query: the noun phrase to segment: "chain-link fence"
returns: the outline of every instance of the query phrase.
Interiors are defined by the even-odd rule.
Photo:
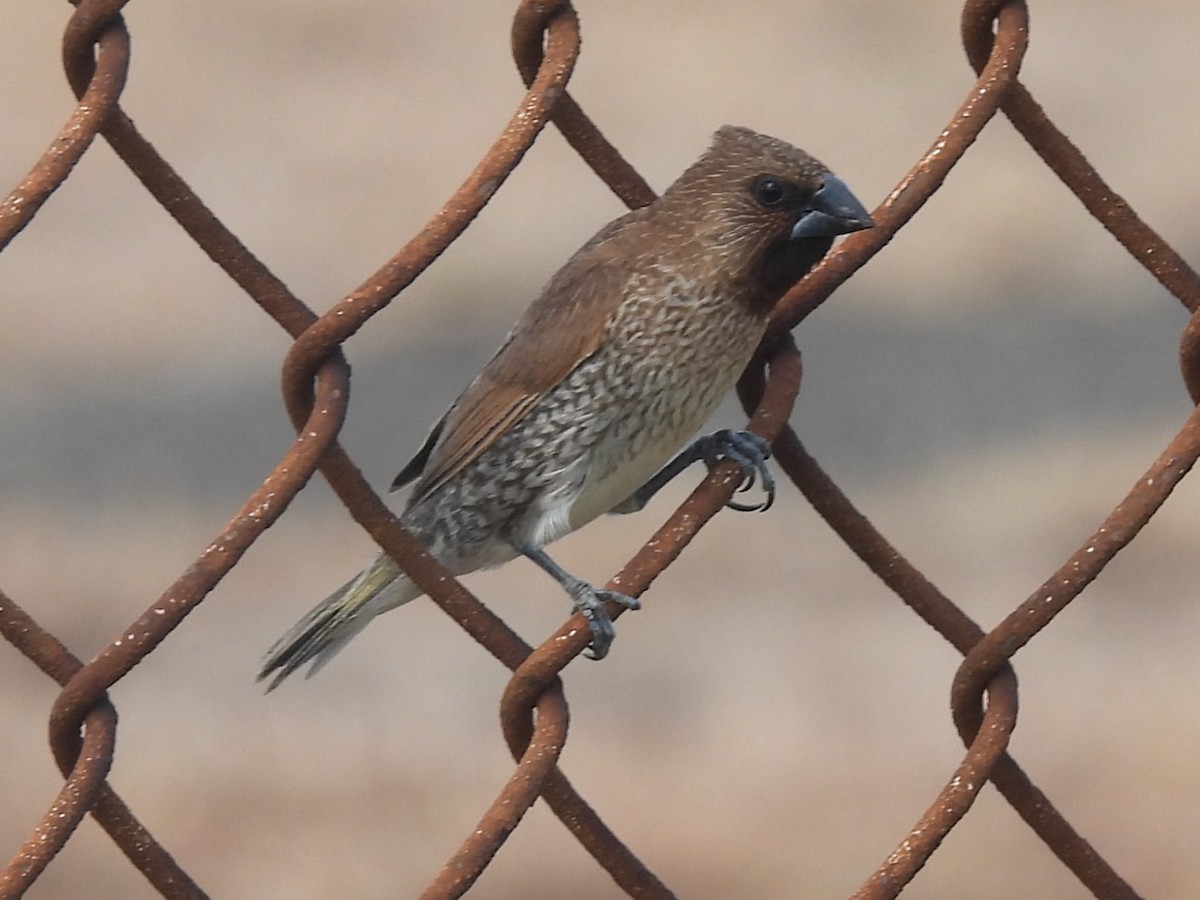
[[[65,31],[62,56],[78,105],[43,156],[0,208],[1,250],[27,227],[101,136],[177,223],[293,340],[283,359],[283,395],[297,438],[236,514],[160,596],[86,664],[38,621],[39,598],[0,596],[0,628],[8,641],[61,687],[50,710],[50,744],[64,784],[11,860],[0,886],[2,897],[22,896],[77,837],[88,813],[164,897],[206,896],[184,860],[175,860],[105,779],[122,758],[116,746],[117,716],[108,692],[146,674],[145,662],[238,564],[319,471],[356,522],[396,560],[465,633],[512,672],[500,704],[502,733],[516,764],[489,806],[461,819],[462,842],[421,896],[457,897],[473,885],[540,796],[602,869],[631,897],[669,897],[673,890],[601,818],[603,788],[577,790],[558,767],[567,742],[568,710],[560,673],[586,647],[587,633],[575,618],[533,647],[444,571],[403,530],[338,441],[349,409],[350,371],[340,345],[364,327],[456,240],[511,175],[545,126],[552,123],[601,180],[631,208],[650,202],[653,192],[565,90],[580,51],[578,16],[567,2],[521,2],[512,25],[512,51],[528,92],[494,144],[439,212],[380,268],[321,315],[314,313],[218,218],[137,129],[120,104],[129,73],[130,37],[120,14],[123,2],[80,2]],[[977,78],[937,139],[874,212],[876,228],[847,239],[778,305],[760,355],[741,379],[738,392],[752,429],[772,441],[776,465],[855,555],[916,614],[964,656],[952,683],[953,720],[966,750],[911,829],[895,834],[894,850],[872,875],[862,871],[857,897],[894,896],[906,887],[951,831],[963,823],[986,784],[991,783],[1068,870],[1097,898],[1134,897],[1136,893],[1007,752],[1017,717],[1017,681],[1009,661],[1072,604],[1157,512],[1200,454],[1200,413],[1189,416],[1110,512],[1045,579],[990,630],[979,625],[941,591],[862,514],[810,454],[788,422],[801,384],[800,359],[788,333],[891,240],[933,194],[998,112],[1007,117],[1037,154],[1127,252],[1194,315],[1200,303],[1200,281],[1190,267],[1111,190],[1017,80],[1030,32],[1024,2],[967,2],[962,15],[962,38]],[[713,472],[645,542],[609,584],[637,596],[667,569],[731,496],[737,481],[728,464]],[[1182,378],[1193,400],[1200,400],[1200,327],[1191,320],[1180,347]],[[1047,216],[1065,196],[1019,199],[1032,215]],[[664,812],[661,828],[675,827],[686,812]],[[852,802],[863,804],[888,793],[881,785]],[[971,897],[972,874],[963,872],[962,895]],[[548,884],[544,896],[576,894]],[[783,551],[799,565],[805,548]],[[387,869],[385,851],[369,864]],[[335,798],[338,772],[328,773]],[[683,622],[674,637],[686,644]]]

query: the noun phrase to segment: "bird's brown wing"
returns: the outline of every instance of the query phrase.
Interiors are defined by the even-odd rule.
[[[421,474],[412,499],[427,495],[470,464],[502,434],[521,420],[540,399],[600,347],[609,317],[622,301],[629,279],[608,253],[580,253],[554,277],[540,296],[531,304],[495,355],[434,428],[422,448],[396,479],[393,490]]]

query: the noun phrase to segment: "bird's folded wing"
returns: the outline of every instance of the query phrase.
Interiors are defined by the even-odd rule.
[[[412,462],[407,465],[392,487],[398,487],[421,474],[412,499],[429,494],[474,461],[601,345],[609,318],[622,301],[629,280],[621,268],[606,262],[610,255],[593,243],[565,266],[527,310],[498,351],[440,421]]]

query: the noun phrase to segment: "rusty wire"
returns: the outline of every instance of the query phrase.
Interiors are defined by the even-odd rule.
[[[501,725],[517,768],[422,897],[456,897],[468,890],[536,799],[542,796],[567,828],[630,897],[665,898],[674,894],[610,831],[557,767],[570,714],[558,675],[587,645],[587,629],[576,615],[534,649],[445,572],[402,527],[336,441],[348,407],[350,376],[339,346],[381,310],[460,235],[521,160],[544,126],[552,121],[600,178],[630,207],[648,203],[654,194],[565,91],[580,48],[576,15],[568,0],[526,0],[518,5],[512,29],[512,52],[528,91],[499,138],[442,209],[391,259],[321,317],[312,312],[223,225],[142,136],[118,104],[128,71],[129,37],[119,13],[126,0],[80,0],[63,36],[63,64],[79,103],[42,158],[0,207],[0,250],[25,227],[100,134],[196,243],[294,339],[282,364],[282,394],[298,437],[239,511],[161,597],[86,666],[9,597],[0,594],[0,634],[62,687],[50,715],[50,743],[65,784],[2,874],[0,897],[22,896],[90,813],[163,897],[204,898],[204,892],[140,823],[105,781],[113,760],[117,716],[106,692],[167,638],[280,516],[315,472],[320,470],[353,517],[467,633],[513,672],[501,702]],[[910,608],[965,656],[952,686],[952,712],[967,753],[927,811],[854,896],[891,898],[903,890],[990,780],[1046,844],[1097,898],[1135,898],[1135,892],[1066,821],[1006,751],[1017,713],[1017,685],[1010,659],[1075,599],[1154,514],[1200,456],[1200,411],[1192,415],[1146,473],[1082,546],[1022,604],[990,632],[979,627],[900,554],[826,475],[786,423],[800,385],[800,359],[788,332],[888,242],[929,198],[997,112],[1002,112],[1094,217],[1193,314],[1181,339],[1181,372],[1194,401],[1200,402],[1200,278],[1098,175],[1017,80],[1028,37],[1027,9],[1021,0],[968,0],[962,14],[962,39],[978,79],[935,142],[874,213],[878,227],[847,239],[779,304],[762,348],[738,385],[753,430],[772,441],[779,465],[835,532]],[[736,467],[728,463],[715,469],[608,585],[636,597],[673,562],[737,487]]]

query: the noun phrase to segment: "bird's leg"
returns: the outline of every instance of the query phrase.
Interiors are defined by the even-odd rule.
[[[573,611],[581,613],[585,617],[592,635],[590,657],[598,660],[606,655],[615,636],[615,629],[611,618],[604,606],[605,601],[613,601],[629,609],[640,609],[640,602],[635,598],[613,590],[598,588],[572,575],[552,560],[546,552],[540,548],[524,545],[517,545],[516,550],[535,563],[557,581],[573,599]]]
[[[776,489],[774,479],[765,461],[770,457],[770,444],[754,432],[723,429],[696,439],[628,498],[610,511],[621,514],[639,511],[664,486],[694,462],[703,461],[710,471],[723,460],[732,460],[742,468],[742,480],[738,492],[748,491],[760,477],[767,498],[761,504],[749,505],[730,500],[726,505],[738,511],[765,511],[773,505]]]

